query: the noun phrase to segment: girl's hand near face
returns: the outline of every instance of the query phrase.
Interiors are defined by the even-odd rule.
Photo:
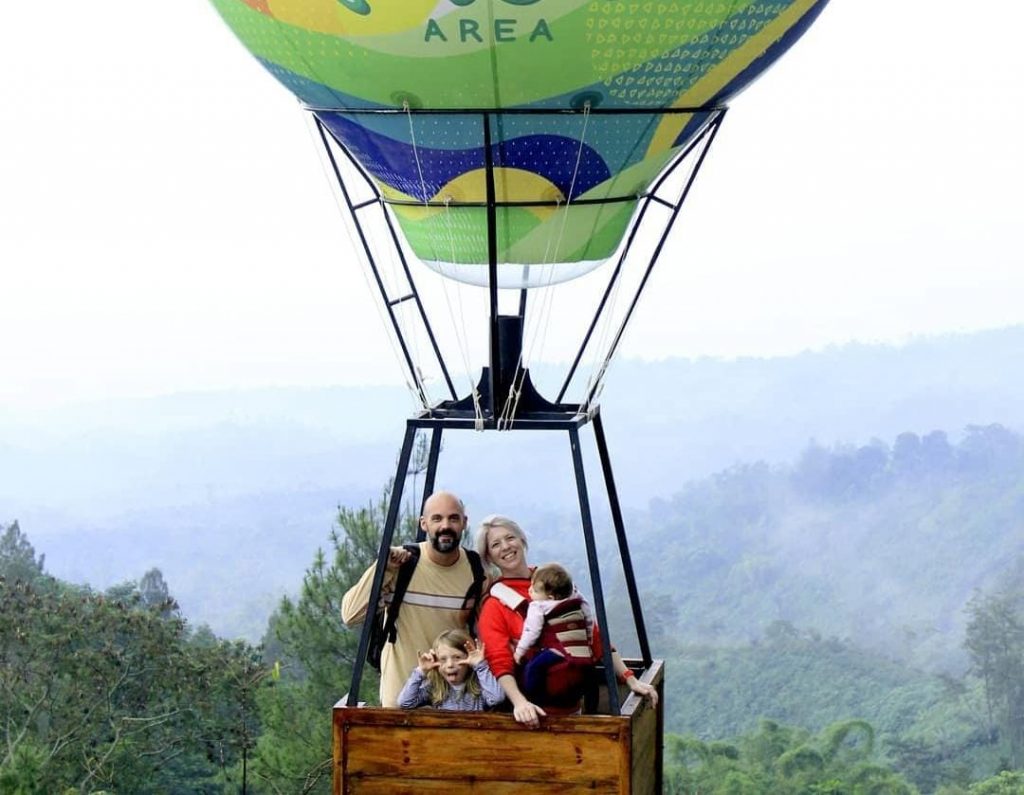
[[[437,668],[441,665],[432,649],[424,652],[418,652],[418,667],[421,673],[425,675],[430,671]]]
[[[465,650],[467,654],[466,658],[460,662],[474,668],[480,664],[484,658],[484,644],[470,640],[465,645]]]

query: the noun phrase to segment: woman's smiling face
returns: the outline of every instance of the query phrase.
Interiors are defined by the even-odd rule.
[[[495,526],[489,529],[487,537],[489,558],[501,571],[504,576],[523,576],[524,572],[528,572],[525,555],[525,547],[521,538],[515,532],[505,527]]]

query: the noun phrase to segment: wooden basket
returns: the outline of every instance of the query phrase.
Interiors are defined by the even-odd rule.
[[[333,708],[334,795],[428,795],[432,793],[486,793],[490,795],[605,793],[659,795],[662,779],[663,697],[656,709],[624,688],[620,688],[621,715],[596,714],[542,719],[541,728],[532,730],[516,723],[511,714],[487,712],[464,713],[423,709],[410,711],[372,707],[347,707],[342,700]],[[639,678],[657,688],[660,696],[663,690],[663,662],[657,659]],[[637,661],[627,661],[631,668],[640,670]]]

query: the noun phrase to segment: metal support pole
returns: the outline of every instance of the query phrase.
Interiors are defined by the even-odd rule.
[[[441,447],[442,427],[438,426],[431,430],[431,438],[420,511],[420,515],[424,515],[425,503],[434,490],[437,466]],[[418,528],[416,538],[418,542],[426,539],[426,534],[422,528]]]
[[[619,549],[624,574],[642,659],[645,668],[650,666],[653,658],[651,653],[633,568],[620,505],[617,494],[601,418],[599,411],[594,414],[593,421],[594,433],[608,496],[609,504]]]
[[[598,562],[594,531],[584,470],[578,428],[569,428],[569,433],[572,456],[588,560],[595,611],[602,642],[602,660],[604,664],[610,715],[620,715],[621,709],[618,695],[617,680],[612,661],[612,647]]]
[[[724,110],[710,124],[706,142],[698,154],[694,168],[690,174],[680,195],[674,205],[669,219],[663,227],[660,236],[637,288],[606,354],[602,371],[606,368],[615,353],[652,272],[659,258],[669,234],[682,207],[685,202],[708,153],[719,131],[724,115]],[[594,399],[600,384],[594,383],[584,401],[584,405],[589,404]],[[664,174],[658,184],[665,180]]]
[[[441,446],[443,427],[437,426],[431,430],[431,437],[426,474],[424,484],[423,503],[433,493],[435,486],[436,474]]]
[[[370,269],[382,298],[382,302],[391,320],[393,330],[405,357],[410,376],[417,387],[424,405],[429,403],[416,367],[410,357],[404,335],[393,310],[395,303],[389,297],[359,216],[358,211],[370,206],[379,206],[395,252],[401,265],[411,292],[405,299],[413,299],[423,327],[452,399],[458,398],[445,360],[424,307],[415,281],[391,218],[384,205],[379,190],[365,170],[342,143],[328,129],[314,113],[314,121],[333,173],[358,234]],[[374,200],[355,205],[350,192],[327,137],[337,145],[350,164],[374,195]]]
[[[353,669],[351,685],[346,702],[349,707],[357,706],[363,669],[366,661],[372,624],[380,601],[382,585],[394,532],[398,519],[403,488],[406,479],[417,428],[413,423],[408,422],[390,499],[388,513],[384,527],[374,575]]]
[[[629,231],[624,245],[585,335],[556,398],[556,402],[561,402],[569,387],[611,295],[633,246],[634,240],[650,205],[656,202],[673,211],[661,233],[661,242],[665,240],[670,232],[688,192],[699,171],[705,156],[724,117],[724,109],[714,116],[706,129],[695,138],[661,175],[643,198],[639,212]],[[669,204],[656,195],[667,180],[691,155],[699,146],[703,146],[700,158],[677,202]],[[642,284],[638,292],[644,290]],[[612,357],[608,356],[606,362]]]
[[[498,299],[497,254],[496,189],[494,179],[494,166],[491,145],[490,114],[485,112],[482,116],[483,126],[483,144],[485,163],[486,200],[488,255],[489,325],[490,338],[489,351],[490,363],[489,376],[490,384],[489,407],[492,418],[498,416],[499,408],[504,402],[504,387],[498,375],[499,362]]]
[[[315,119],[317,129],[326,154],[330,162],[346,205],[353,220],[364,253],[371,267],[372,274],[399,344],[407,369],[414,382],[421,401],[424,405],[429,405],[427,395],[417,375],[417,369],[403,335],[393,306],[390,302],[386,287],[376,266],[372,248],[359,220],[354,204],[327,138],[324,126],[319,119]]]

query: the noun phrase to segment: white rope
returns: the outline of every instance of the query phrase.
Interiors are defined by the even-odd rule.
[[[590,371],[586,381],[580,408],[580,414],[586,414],[603,389],[603,379],[611,362],[608,358],[611,342],[609,338],[612,332],[613,322],[623,281],[620,275],[613,285],[606,302],[602,319],[599,324],[596,342],[592,342],[591,350],[595,352],[589,366]]]
[[[581,413],[589,412],[603,390],[606,376],[615,358],[616,351],[611,351],[612,319],[622,285],[623,279],[619,278],[614,285],[607,304],[605,315],[594,351],[604,351],[595,357],[591,364],[591,371],[586,384],[585,397],[593,393],[581,406]],[[669,180],[680,179],[675,205],[682,199],[682,192],[690,181],[698,160],[691,154],[687,160],[685,173],[674,176]],[[649,209],[665,212],[672,212],[667,208],[653,202]]]
[[[485,430],[484,423],[484,418],[482,408],[480,402],[480,395],[478,390],[474,387],[472,390],[472,398],[474,406],[474,429],[477,431],[481,431]]]
[[[414,359],[413,364],[412,382],[410,378],[409,365],[399,347],[395,334],[395,329],[385,311],[382,301],[386,299],[381,295],[381,302],[372,297],[371,301],[385,330],[385,336],[400,367],[406,387],[413,399],[415,404],[425,409],[430,408],[421,374]],[[368,266],[365,264],[359,269],[369,292],[372,296],[379,292],[378,285],[371,280]],[[343,224],[352,250],[361,251],[360,245],[353,236],[348,224]],[[379,250],[379,247],[371,245],[371,250]],[[396,318],[400,326],[402,318]],[[386,211],[382,205],[381,210]],[[364,259],[361,255],[360,260]]]
[[[583,127],[581,132],[579,145],[572,179],[570,185],[566,206],[566,212],[563,218],[557,246],[556,250],[561,247],[568,218],[568,211],[571,204],[574,193],[575,185],[578,175],[590,117],[591,105],[589,101],[584,104],[583,121]]]
[[[483,415],[475,382],[472,375],[468,341],[465,325],[465,308],[463,300],[461,282],[454,287],[458,305],[458,312],[454,311],[449,289],[452,279],[444,274],[445,270],[442,259],[439,255],[436,240],[432,234],[427,236],[430,243],[432,260],[437,263],[440,269],[442,291],[451,317],[458,317],[460,322],[454,325],[456,346],[462,359],[465,376],[473,399],[475,420],[474,425],[479,430],[483,430]],[[430,205],[417,144],[410,105],[406,99],[403,103],[409,125],[410,139],[412,144],[425,211],[429,212]],[[451,196],[446,196],[444,200],[445,208],[443,213],[447,235],[450,260],[453,269],[457,267],[455,247],[455,232],[452,225]]]
[[[593,337],[588,345],[588,349],[595,352],[588,360],[589,373],[586,380],[583,394],[585,399],[593,391],[593,397],[581,403],[580,414],[590,413],[590,407],[597,399],[603,390],[603,380],[609,368],[605,360],[608,356],[597,353],[611,344],[607,340],[611,332],[616,307],[622,287],[623,279],[620,273],[620,278],[613,284],[603,311],[603,317],[597,329],[596,341]],[[656,123],[654,116],[647,123],[648,129]],[[637,201],[644,195],[642,191],[637,193]]]
[[[420,156],[411,109],[408,100],[404,100],[403,105],[409,128],[409,135],[417,171],[424,214],[424,224],[431,224],[430,212],[431,207]],[[422,238],[429,244],[431,260],[440,265],[443,261],[438,250],[438,242],[433,234],[427,233]],[[451,307],[447,289],[448,279],[442,274],[441,279],[442,289],[451,314]],[[454,262],[454,235],[449,221],[448,225],[449,248]],[[460,341],[456,338],[456,344],[465,359]],[[450,199],[446,199],[446,212]],[[440,362],[443,369],[443,355]]]
[[[573,171],[561,221],[556,236],[553,228],[546,244],[543,260],[547,268],[543,284],[534,289],[543,288],[543,296],[534,321],[532,314],[528,322],[529,330],[524,330],[524,343],[513,378],[513,388],[510,392],[503,413],[506,427],[511,427],[511,421],[517,411],[527,365],[533,362],[535,356],[542,357],[547,338],[547,334],[553,312],[555,293],[552,287],[555,275],[555,260],[559,255],[563,241],[582,160],[582,154],[589,126],[591,103],[586,102],[583,111],[583,122]],[[559,200],[556,206],[556,214],[561,207]]]
[[[422,167],[419,156],[414,127],[412,119],[411,108],[407,99],[403,101],[403,109],[406,114],[408,122],[411,142],[418,173],[420,184],[422,200],[425,207],[428,206],[429,198],[427,194],[425,182],[423,175]]]
[[[355,238],[351,224],[359,224],[355,216],[357,211],[350,210],[342,195],[333,167],[330,162],[325,147],[331,147],[330,140],[325,140],[315,122],[313,115],[306,115],[308,133],[314,142],[321,166],[342,217],[342,228],[349,244],[349,250],[354,252],[361,265],[358,269],[367,287],[371,302],[375,309],[394,357],[399,366],[403,381],[414,405],[426,406],[422,384],[416,385],[410,379],[406,361],[398,347],[394,328],[386,315],[381,301],[376,299],[380,289],[370,278],[367,254],[361,242]],[[372,252],[378,249],[367,241]]]
[[[386,300],[391,301],[397,296],[413,292],[413,286],[401,259],[400,242],[396,243],[386,228],[386,216],[390,211],[382,193],[378,189],[376,193],[382,214],[382,222],[369,227],[369,233],[372,238],[371,249],[376,253],[387,252],[377,258],[379,263],[378,274],[384,286]],[[421,364],[422,320],[410,305],[403,302],[391,306],[393,321],[398,327],[398,333],[405,342],[410,363],[405,361],[405,357],[398,350],[396,340],[391,339],[392,346],[403,362],[403,370],[407,365],[412,371],[412,376],[418,388],[417,401],[425,409],[429,408],[430,402],[427,386],[428,377],[424,374]],[[422,187],[425,191],[417,149],[413,137],[413,148]],[[408,112],[408,102],[403,105]],[[393,223],[398,223],[392,214]],[[409,117],[411,135],[411,114]],[[378,306],[378,314],[382,311]]]
[[[409,128],[409,133],[419,180],[424,213],[431,213],[430,197],[427,190],[417,143],[411,110],[408,100],[406,98],[403,102],[403,108],[406,114]],[[431,249],[431,259],[435,262],[440,262],[441,258],[439,257],[435,239],[432,235],[428,234],[424,237],[429,241]],[[425,215],[425,220],[429,223],[429,218]]]
[[[473,377],[466,326],[466,310],[463,298],[463,285],[459,281],[447,276],[441,276],[442,291],[448,310],[449,317],[457,320],[453,325],[456,347],[462,360],[464,375],[474,404],[474,427],[478,430],[483,430],[483,413],[480,403],[480,396]],[[444,216],[449,238],[450,261],[454,268],[456,264],[455,240],[450,203],[452,198],[446,196],[444,200],[445,204]],[[450,289],[454,290],[456,296],[457,310],[452,305]],[[450,284],[454,281],[454,287]]]

